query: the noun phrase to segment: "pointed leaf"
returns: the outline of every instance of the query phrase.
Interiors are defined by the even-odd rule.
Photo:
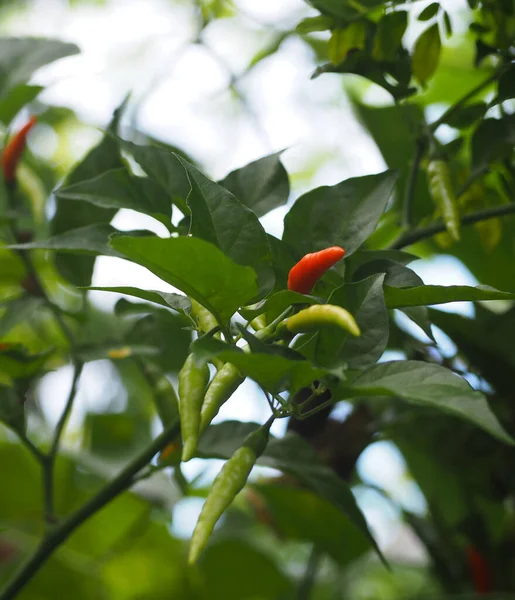
[[[91,286],[85,289],[93,291],[101,291],[118,293],[135,297],[155,303],[167,308],[171,308],[179,312],[189,314],[191,310],[191,302],[188,297],[183,295],[172,293],[163,292],[155,290],[143,290],[138,288],[125,286],[117,287],[97,287]]]
[[[379,174],[349,179],[334,186],[324,186],[311,191],[299,198],[286,216],[283,240],[295,250],[298,256],[336,245],[343,247],[348,257],[355,252],[373,231],[386,207],[387,202],[393,190],[397,175],[394,171],[388,171]]]
[[[238,200],[248,207],[259,217],[263,216],[275,208],[285,204],[288,200],[290,189],[288,175],[280,160],[281,151],[254,161],[243,167],[229,173],[220,184],[234,194]]]
[[[488,286],[452,286],[422,285],[415,287],[408,287],[400,288],[385,286],[385,297],[388,308],[397,308],[413,306],[425,306],[460,301],[514,300],[515,296],[514,293],[500,291]]]
[[[412,59],[412,71],[415,78],[423,85],[433,75],[437,68],[440,58],[441,46],[441,42],[438,24],[435,23],[421,34],[417,40],[414,49]]]
[[[229,319],[239,307],[246,304],[257,292],[256,273],[249,267],[244,267],[235,263],[215,246],[198,238],[190,237],[169,238],[165,239],[154,237],[141,238],[120,236],[112,239],[111,244],[114,249],[122,253],[127,258],[147,268],[163,280],[179,289],[199,302],[214,314],[221,325],[225,325]]]
[[[367,396],[390,396],[397,397],[413,403],[432,407],[445,411],[477,425],[504,442],[515,445],[515,442],[500,424],[495,416],[491,411],[483,394],[473,389],[468,382],[451,371],[439,365],[416,361],[394,361],[377,364],[369,369],[352,381],[346,392],[354,397]]]

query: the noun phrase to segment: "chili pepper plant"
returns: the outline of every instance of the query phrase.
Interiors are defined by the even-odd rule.
[[[417,589],[437,594],[478,594],[515,590],[514,570],[514,462],[513,341],[515,288],[514,35],[515,12],[510,2],[469,2],[475,63],[466,87],[445,96],[439,64],[443,35],[452,37],[450,17],[438,1],[418,13],[414,3],[313,1],[311,14],[288,33],[319,52],[316,77],[360,76],[385,89],[393,101],[375,108],[351,93],[355,110],[388,164],[384,170],[293,193],[281,151],[258,159],[216,181],[181,150],[152,142],[123,125],[130,97],[117,108],[100,141],[72,169],[61,173],[26,148],[41,125],[55,123],[55,110],[33,101],[40,89],[30,83],[31,74],[45,63],[79,52],[75,45],[43,39],[1,38],[2,82],[0,116],[4,129],[0,207],[1,261],[0,374],[1,464],[16,464],[16,473],[1,486],[0,539],[9,552],[0,555],[1,600],[56,597],[51,581],[69,578],[68,596],[124,598],[361,598],[359,585],[349,583],[350,573],[376,572],[386,581],[401,581],[399,561],[378,540],[354,494],[357,485],[367,486],[354,469],[363,450],[378,441],[394,442],[426,502],[418,513],[377,487],[428,556]],[[126,409],[88,413],[78,436],[70,443],[68,421],[87,370],[96,361],[108,366],[129,392]],[[122,287],[93,287],[94,262],[101,256],[123,259],[150,271],[164,283],[160,290],[143,287],[137,279]],[[461,260],[480,285],[425,284],[417,272],[418,262],[444,252]],[[174,502],[201,497],[204,502],[190,542],[169,532],[171,498],[151,485],[166,481]],[[56,369],[66,366],[71,375],[68,395],[55,424],[49,424],[37,401],[40,388]],[[136,211],[160,223],[166,233],[118,230],[111,222],[121,208]],[[219,410],[233,401],[261,403],[261,422],[219,421]],[[210,459],[225,461],[215,479],[198,482],[188,467]],[[285,209],[283,236],[268,234],[260,219],[278,206]],[[434,308],[456,301],[476,302],[474,319]],[[119,296],[112,315],[90,302],[91,293]],[[403,39],[409,20],[417,19],[420,32],[412,48]],[[424,106],[439,102],[448,106],[435,120],[425,116]],[[450,354],[441,348],[441,331],[455,344]],[[330,415],[344,403],[349,412],[343,420]],[[403,582],[397,592],[414,598],[414,588]],[[443,124],[454,129],[451,142],[440,136]],[[252,381],[258,400],[240,391]],[[149,572],[137,579],[130,564]]]

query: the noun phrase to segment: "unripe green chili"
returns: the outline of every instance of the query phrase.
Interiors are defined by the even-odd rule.
[[[152,385],[154,405],[164,428],[173,423],[177,418],[179,414],[178,399],[174,388],[167,377],[150,365],[144,365],[143,369],[148,381]]]
[[[353,316],[345,309],[341,307],[333,305],[326,304],[324,305],[313,305],[288,318],[284,323],[287,330],[294,334],[311,332],[321,328],[334,326],[342,328],[355,336],[360,336],[360,330]]]
[[[221,407],[232,395],[243,382],[245,377],[241,375],[238,369],[230,363],[225,363],[215,375],[208,388],[203,401],[200,418],[200,434],[210,424],[212,420],[217,414]]]
[[[267,423],[246,437],[242,447],[227,461],[215,479],[203,507],[191,539],[188,559],[190,564],[195,563],[199,555],[206,545],[213,530],[218,520],[244,486],[258,457],[263,453],[268,443],[270,427],[273,421],[272,416]]]
[[[448,233],[454,241],[459,241],[460,237],[460,218],[458,208],[458,204],[453,187],[449,167],[447,163],[440,159],[434,159],[429,162],[427,171],[429,179],[429,188],[431,196],[437,208],[441,213]]]
[[[190,297],[190,299],[192,306],[191,314],[195,319],[197,323],[200,330],[206,333],[218,326],[218,324],[214,316],[206,308],[196,301]]]
[[[181,430],[183,442],[182,461],[188,461],[193,457],[198,442],[200,422],[200,412],[204,399],[206,387],[209,380],[209,369],[206,363],[201,366],[197,366],[195,362],[194,355],[190,354],[187,358],[182,368],[179,373],[179,394],[180,404]]]

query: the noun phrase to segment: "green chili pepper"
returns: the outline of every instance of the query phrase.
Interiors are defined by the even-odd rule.
[[[221,407],[232,395],[245,379],[236,367],[230,363],[225,363],[218,371],[211,382],[204,397],[204,401],[202,405],[200,421],[200,434],[210,424],[212,420],[217,414]]]
[[[430,161],[427,169],[429,180],[429,188],[431,196],[437,208],[441,213],[448,233],[454,241],[459,241],[460,237],[460,218],[458,208],[458,204],[453,187],[449,167],[447,163],[440,159],[435,159]]]
[[[198,442],[200,421],[200,413],[204,398],[206,387],[209,380],[209,369],[206,363],[197,367],[193,354],[189,354],[179,374],[179,387],[181,430],[183,442],[182,460],[186,462],[193,457]]]
[[[153,390],[153,398],[156,410],[164,427],[168,426],[176,420],[179,414],[178,399],[174,388],[166,376],[161,373],[149,364],[143,366],[144,372]]]
[[[206,333],[218,326],[218,324],[214,316],[203,306],[195,300],[190,298],[192,306],[191,314],[195,318],[199,328],[201,331]]]
[[[348,311],[341,307],[333,305],[326,304],[324,305],[313,305],[288,318],[284,323],[287,330],[294,334],[303,333],[314,331],[324,327],[336,326],[341,328],[356,336],[360,336],[360,330],[354,318]]]
[[[272,416],[267,423],[247,436],[242,446],[225,464],[213,483],[203,507],[192,536],[189,552],[189,564],[195,563],[199,555],[206,545],[213,530],[218,520],[244,486],[257,459],[264,451],[268,443],[270,427],[273,421]]]

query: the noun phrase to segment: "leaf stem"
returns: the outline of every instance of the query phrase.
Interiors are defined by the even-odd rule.
[[[431,237],[438,233],[446,231],[445,223],[435,223],[426,227],[416,229],[401,236],[390,245],[390,249],[401,249],[420,241]],[[461,224],[464,226],[487,220],[493,218],[513,214],[515,214],[515,202],[486,209],[466,215],[461,218]]]
[[[118,476],[106,484],[96,495],[65,520],[48,532],[25,563],[18,570],[4,589],[0,594],[0,600],[13,600],[16,596],[37,573],[62,543],[82,524],[120,494],[130,488],[137,473],[150,462],[152,458],[170,442],[180,434],[180,426],[178,420],[168,427],[122,470]]]

